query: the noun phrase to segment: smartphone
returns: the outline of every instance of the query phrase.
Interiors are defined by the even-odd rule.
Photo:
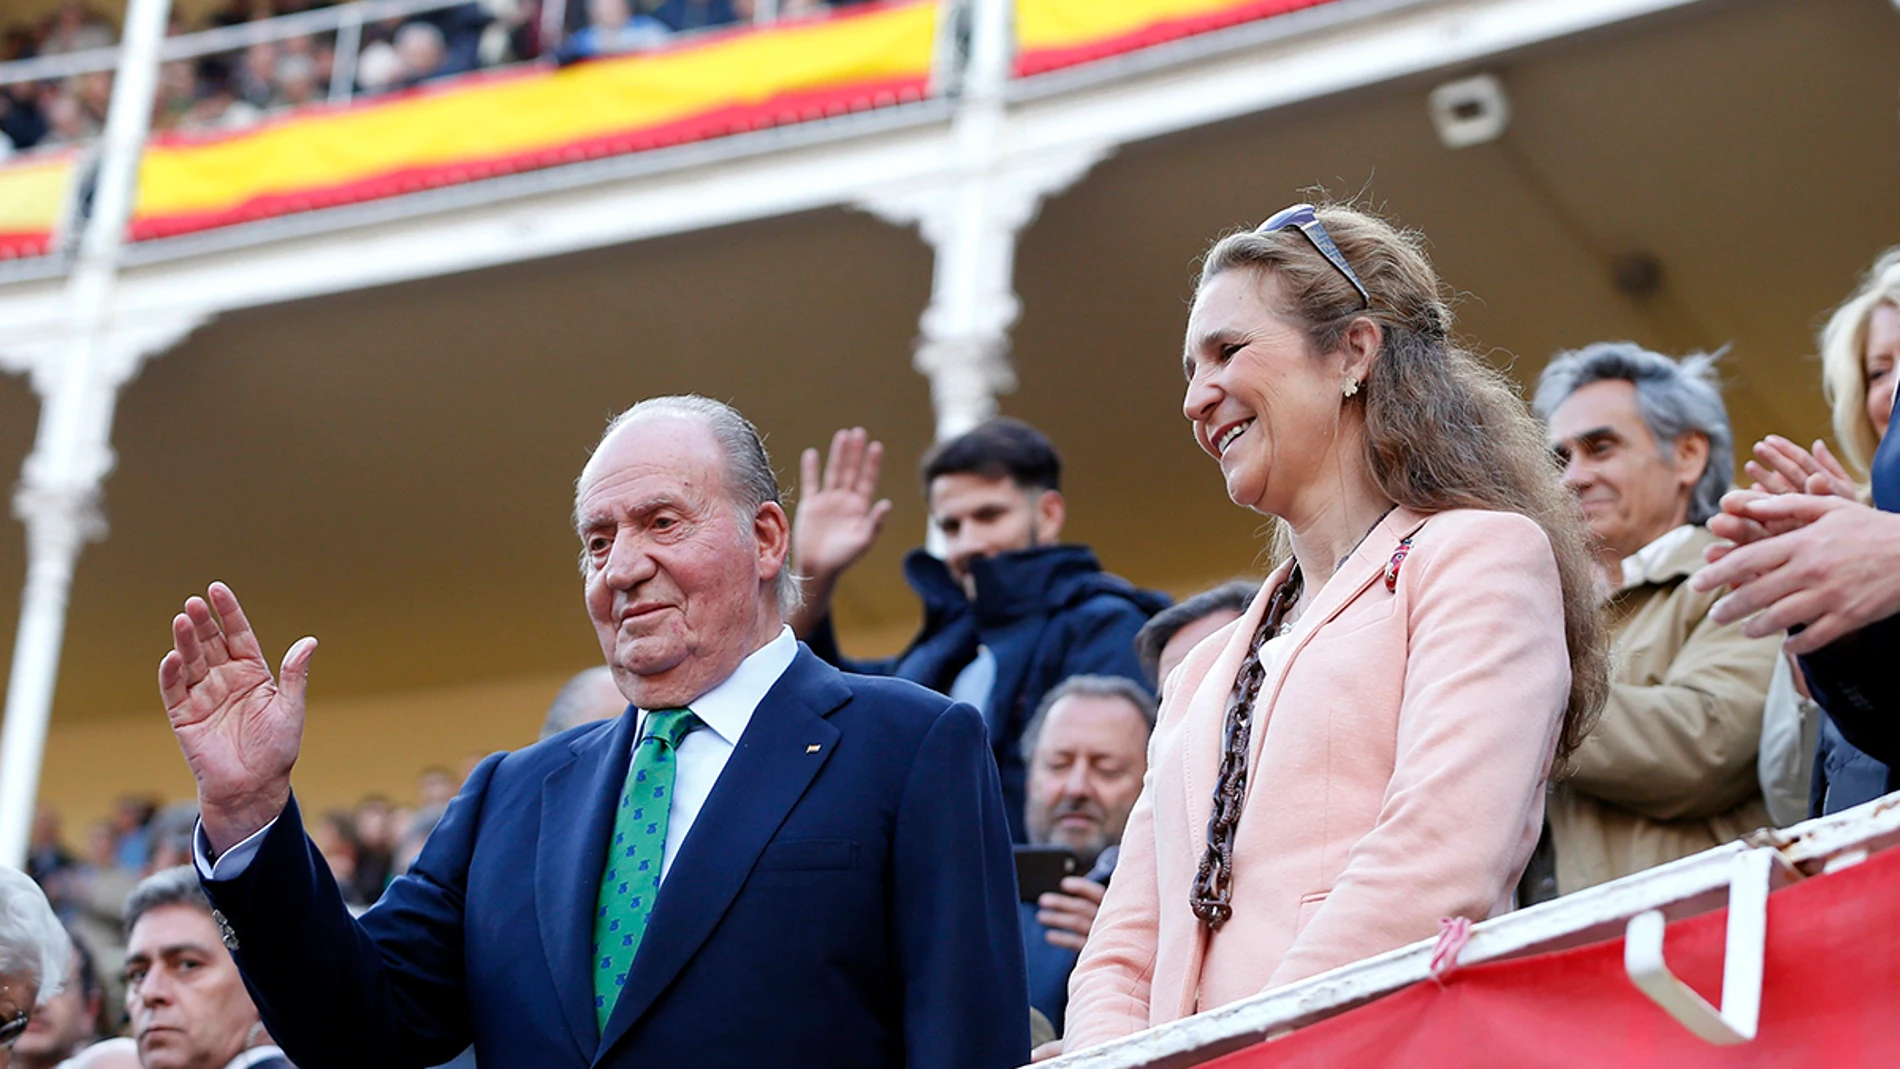
[[[1067,847],[1055,845],[1016,845],[1014,849],[1016,872],[1020,901],[1033,904],[1042,894],[1059,892],[1062,878],[1078,874],[1079,860],[1076,854]]]

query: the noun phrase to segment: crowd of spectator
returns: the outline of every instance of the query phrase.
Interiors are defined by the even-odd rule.
[[[564,64],[602,55],[664,47],[675,35],[753,20],[761,0],[473,0],[406,18],[385,20],[364,26],[347,92],[354,97],[405,89],[478,69],[543,58]],[[243,128],[273,110],[301,107],[328,99],[337,80],[338,35],[321,33],[255,43],[238,50],[162,64],[153,112],[154,130]],[[96,70],[58,79],[0,85],[0,159],[15,151],[80,143],[96,136],[103,127],[111,93],[112,73]],[[0,27],[0,62],[61,55],[116,45],[119,28],[83,0],[65,0],[45,18]],[[171,35],[231,26],[332,6],[337,0],[231,0],[230,5],[198,23],[173,16]],[[794,18],[863,0],[778,0],[776,16]],[[565,32],[561,41],[543,41],[544,4],[561,2]]]

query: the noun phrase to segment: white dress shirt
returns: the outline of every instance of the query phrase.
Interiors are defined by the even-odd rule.
[[[798,643],[789,625],[768,643],[748,656],[731,676],[691,703],[690,709],[705,724],[682,739],[677,753],[676,776],[661,869],[662,882],[761,700],[790,666],[798,651]],[[194,862],[201,877],[212,880],[230,880],[242,874],[256,854],[264,836],[274,824],[275,820],[213,861],[209,858],[209,845],[200,826],[194,836]],[[648,710],[639,710],[635,747],[645,731]]]

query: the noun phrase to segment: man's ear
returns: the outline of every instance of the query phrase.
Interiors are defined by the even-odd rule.
[[[1682,488],[1692,490],[1699,481],[1710,459],[1710,441],[1703,432],[1691,430],[1678,436],[1673,444],[1674,464],[1677,481]]]
[[[1066,503],[1059,490],[1047,490],[1039,494],[1035,502],[1037,528],[1041,544],[1053,544],[1059,542],[1061,529],[1066,518]]]
[[[790,523],[782,507],[777,502],[767,502],[758,509],[754,517],[753,533],[757,544],[759,577],[763,582],[776,577],[780,570],[789,566],[790,540]]]

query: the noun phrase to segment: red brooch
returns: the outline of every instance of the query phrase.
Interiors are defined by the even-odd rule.
[[[1401,540],[1396,550],[1391,557],[1384,571],[1384,580],[1386,588],[1389,592],[1395,592],[1400,568],[1409,552],[1412,540],[1409,536]]]

